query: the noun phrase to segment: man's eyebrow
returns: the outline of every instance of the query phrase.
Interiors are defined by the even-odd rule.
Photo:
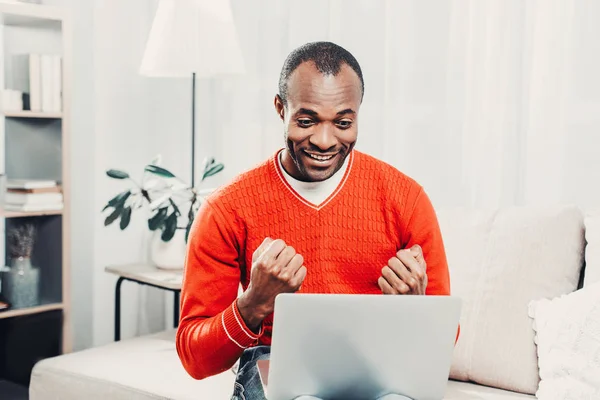
[[[315,117],[319,116],[317,112],[311,109],[304,108],[300,108],[296,113],[296,115],[300,115],[302,114],[309,115]],[[349,114],[356,114],[356,112],[350,108],[337,112],[337,116],[341,116]]]
[[[314,117],[318,116],[318,113],[316,111],[309,109],[304,108],[300,108],[296,113],[296,115],[304,114],[309,115]]]
[[[356,114],[355,111],[349,108],[338,112],[337,115],[355,114]]]

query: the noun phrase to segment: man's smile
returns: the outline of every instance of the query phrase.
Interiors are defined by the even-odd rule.
[[[332,166],[335,162],[339,153],[329,154],[324,154],[305,151],[301,151],[305,159],[305,164],[308,166],[314,166],[322,168],[324,167],[326,168]]]

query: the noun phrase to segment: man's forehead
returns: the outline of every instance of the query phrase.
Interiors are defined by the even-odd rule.
[[[347,64],[342,64],[340,69],[337,74],[325,74],[318,70],[313,62],[305,62],[300,65],[291,75],[288,81],[288,100],[295,102],[327,102],[331,101],[338,102],[360,102],[361,94],[361,89],[360,80],[357,74]]]

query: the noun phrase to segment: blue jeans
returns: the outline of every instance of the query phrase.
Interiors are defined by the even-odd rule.
[[[266,400],[256,362],[259,360],[269,359],[270,355],[270,346],[258,346],[253,348],[245,349],[240,359],[235,383],[234,384],[234,391],[231,400]]]
[[[270,355],[270,346],[259,346],[246,349],[241,356],[234,386],[234,391],[231,400],[267,400],[264,393],[257,365],[257,361],[262,360],[269,359]],[[388,394],[375,400],[411,400],[404,396],[393,394]],[[312,396],[303,396],[296,399],[289,400],[322,400]]]

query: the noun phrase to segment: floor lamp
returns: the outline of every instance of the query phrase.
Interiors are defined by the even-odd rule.
[[[191,186],[195,188],[196,152],[195,140],[196,88],[196,78],[208,78],[223,75],[241,74],[245,72],[242,54],[238,41],[230,0],[160,0],[148,39],[140,69],[142,75],[152,77],[191,78],[192,91],[191,114],[192,121],[191,144]]]

